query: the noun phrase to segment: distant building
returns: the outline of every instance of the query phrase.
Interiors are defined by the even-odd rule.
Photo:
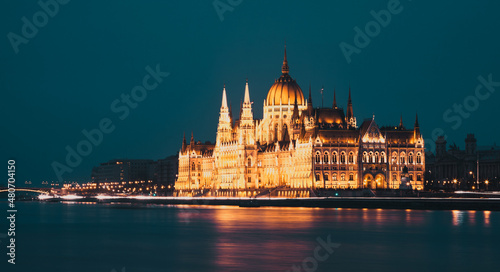
[[[491,146],[477,146],[477,141],[474,134],[468,134],[465,140],[465,150],[460,150],[456,144],[450,145],[447,150],[447,142],[442,135],[436,141],[436,154],[430,153],[426,153],[426,187],[430,189],[446,188],[451,189],[479,189],[498,189],[498,185],[500,174],[500,147],[495,145]]]
[[[174,155],[164,158],[166,159],[161,159],[155,162],[154,183],[160,186],[164,186],[162,189],[165,191],[173,191],[178,171],[178,155]]]
[[[131,159],[115,159],[104,163],[102,163],[98,166],[93,168],[91,178],[93,183],[102,184],[110,184],[110,183],[122,185],[124,186],[136,182],[153,180],[154,176],[154,167],[153,160]]]
[[[285,48],[282,74],[271,87],[263,104],[263,119],[254,119],[248,81],[245,86],[244,99],[241,107],[239,120],[234,120],[227,102],[227,96],[225,86],[222,92],[222,100],[215,143],[195,141],[192,135],[189,145],[184,137],[179,155],[179,174],[175,185],[178,195],[191,195],[204,194],[209,190],[220,196],[221,190],[232,194],[236,191],[255,195],[258,188],[285,188],[307,190],[319,188],[332,189],[357,189],[361,188],[384,189],[400,189],[402,174],[408,175],[408,180],[404,183],[407,188],[422,190],[425,167],[424,143],[417,117],[413,128],[406,129],[401,119],[399,126],[384,127],[380,128],[375,121],[375,117],[364,120],[359,128],[354,114],[350,88],[346,111],[337,105],[335,94],[332,107],[314,108],[311,97],[311,88],[309,88],[309,98],[306,99],[299,85],[290,75]],[[407,172],[402,172],[406,166]]]
[[[157,161],[152,160],[134,159],[116,159],[103,163],[98,166],[93,168],[91,178],[93,183],[97,184],[97,189],[119,193],[145,194],[158,195],[167,195],[173,191],[178,169],[178,155],[173,155]]]

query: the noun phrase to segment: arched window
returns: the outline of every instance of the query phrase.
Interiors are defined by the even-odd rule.
[[[368,161],[368,157],[367,152],[363,152],[362,158],[362,162],[365,163],[369,162]]]
[[[394,172],[392,175],[392,179],[393,181],[397,181],[397,176]]]
[[[316,163],[320,163],[321,161],[320,153],[318,150],[315,155],[315,161]]]
[[[381,155],[381,163],[386,163],[386,161],[385,152],[382,152]]]
[[[417,153],[417,163],[420,164],[422,163],[421,153]]]
[[[345,181],[345,173],[341,173],[341,181]]]
[[[337,163],[337,152],[333,152],[332,157],[332,161],[333,163]]]
[[[350,152],[348,158],[348,162],[350,163],[354,163],[354,153],[352,152]]]
[[[316,175],[316,181],[320,181],[321,180],[320,173],[316,173],[315,177]]]
[[[379,163],[379,153],[377,152],[375,152],[375,163]]]
[[[337,175],[335,172],[332,176],[332,180],[335,181],[337,181]]]
[[[192,168],[191,166],[192,169],[190,170],[195,171],[196,169],[195,162],[192,162]]]
[[[398,163],[397,162],[397,154],[398,153],[394,152],[392,154],[392,159],[391,163],[394,164]]]
[[[370,152],[369,155],[370,161],[371,163],[375,163],[375,160],[373,152]]]
[[[406,157],[404,152],[402,152],[400,156],[400,162],[401,164],[405,164],[406,163],[405,160]]]
[[[408,158],[408,162],[409,164],[413,164],[413,153],[409,153]]]
[[[329,156],[328,152],[324,152],[323,161],[325,164],[328,163],[329,163]]]
[[[354,179],[354,175],[355,174],[351,173],[349,175],[349,181],[353,181]]]
[[[328,173],[324,173],[324,181],[329,181]]]
[[[341,163],[345,163],[346,161],[346,156],[345,152],[342,152],[340,157],[340,161]]]
[[[252,162],[250,156],[247,161],[247,166],[250,167],[252,166]]]
[[[421,174],[418,174],[417,177],[417,181],[422,181],[422,177]]]

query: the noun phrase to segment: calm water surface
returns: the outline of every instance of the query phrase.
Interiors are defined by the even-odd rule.
[[[15,266],[6,266],[5,239],[1,242],[3,257],[0,271],[80,271],[93,272],[178,271],[292,271],[293,266],[304,271],[499,271],[500,257],[500,212],[342,209],[298,208],[244,208],[224,206],[187,206],[61,203],[18,202],[17,227],[17,253]],[[341,244],[328,256],[318,240],[327,241],[329,236],[332,243]],[[2,219],[0,233],[6,233],[6,221]],[[315,258],[315,250],[318,246],[321,259]]]

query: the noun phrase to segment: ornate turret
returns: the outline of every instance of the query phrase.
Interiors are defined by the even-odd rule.
[[[226,142],[231,140],[232,138],[232,117],[230,111],[230,110],[227,105],[227,98],[225,86],[224,84],[220,113],[218,126],[217,133],[217,143]]]

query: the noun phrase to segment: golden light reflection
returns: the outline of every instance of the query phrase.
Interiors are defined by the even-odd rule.
[[[490,226],[490,217],[491,211],[485,211],[483,212],[484,214],[484,223],[486,226]]]
[[[463,211],[457,210],[453,210],[452,213],[452,221],[454,226],[458,226],[462,224],[464,219],[465,212]]]
[[[476,211],[470,210],[472,211],[468,211],[468,221],[470,225],[475,225],[476,223]]]

